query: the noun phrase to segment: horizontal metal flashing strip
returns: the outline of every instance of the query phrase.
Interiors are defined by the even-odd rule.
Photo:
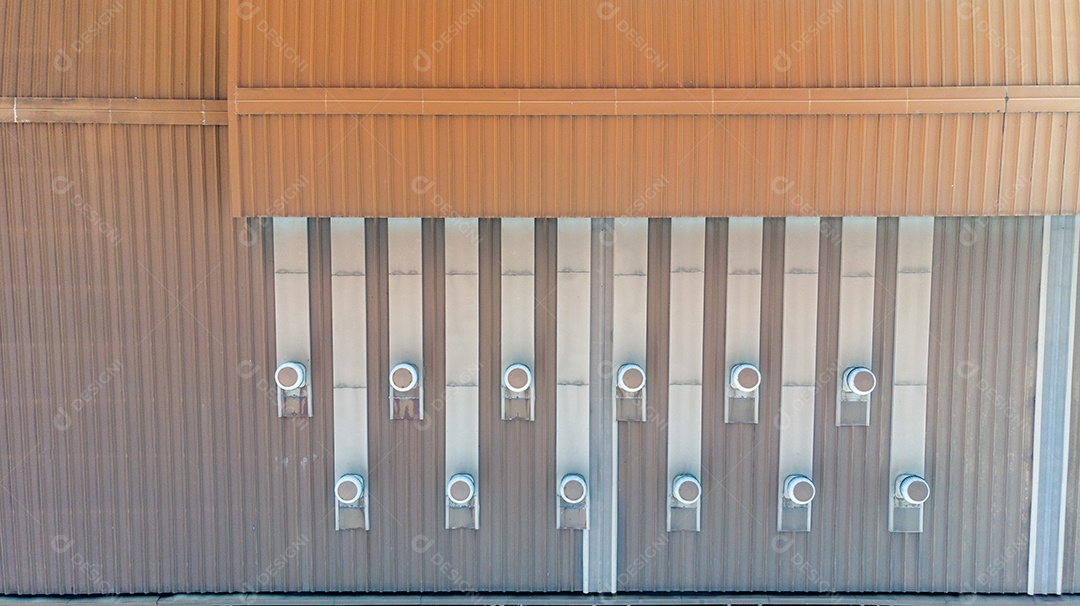
[[[960,604],[990,606],[1052,604],[1059,606],[1080,606],[1080,596],[1032,596],[1012,594],[971,594],[837,593],[804,594],[796,593],[619,593],[617,599],[613,595],[570,593],[530,594],[470,593],[384,594],[299,594],[277,593],[242,594],[176,594],[165,596],[133,596],[77,597],[65,599],[48,599],[48,603],[87,606],[99,604],[120,605],[143,605],[152,604],[176,606],[185,605],[209,606],[214,605],[318,605],[334,606],[356,604],[387,605],[462,605],[501,604],[598,606],[612,604],[640,605],[659,604],[700,605],[723,604],[773,604],[796,605],[825,601],[830,603],[856,606],[869,605],[900,605],[923,606]],[[43,597],[0,597],[0,606],[18,606],[42,603]]]
[[[639,89],[593,88],[584,89],[492,88],[241,88],[236,91],[235,108],[238,115],[345,115],[368,114],[391,115],[574,116],[713,115],[815,115],[934,114],[1080,112],[1080,86],[984,86],[976,87],[840,88],[661,88]]]
[[[110,98],[0,97],[0,123],[50,123],[199,125],[213,126],[226,125],[228,121],[227,102],[223,100],[207,100]]]

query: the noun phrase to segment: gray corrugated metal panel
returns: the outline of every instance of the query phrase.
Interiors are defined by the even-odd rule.
[[[314,416],[308,421],[313,444],[311,462],[316,469],[313,473],[310,487],[289,495],[286,506],[295,513],[305,512],[305,529],[297,536],[288,536],[284,552],[269,553],[269,561],[260,562],[262,566],[274,566],[280,556],[287,557],[297,549],[289,549],[295,544],[304,544],[303,552],[297,554],[297,570],[289,572],[294,580],[290,586],[308,589],[347,587],[364,588],[368,586],[367,570],[370,553],[369,534],[362,532],[336,532],[333,527],[335,505],[332,496],[334,477],[333,385],[332,366],[333,344],[330,251],[331,242],[329,221],[319,220],[309,222],[309,262],[311,303],[312,373],[314,398]],[[366,278],[376,282],[380,276]]]
[[[814,476],[821,490],[815,503],[813,532],[779,535],[774,531],[777,431],[772,422],[778,412],[780,313],[783,285],[783,221],[767,221],[764,240],[761,426],[725,425],[714,407],[705,406],[702,533],[663,533],[663,479],[649,477],[651,468],[663,468],[665,442],[645,425],[629,424],[620,429],[620,570],[627,575],[620,587],[630,590],[723,589],[787,591],[871,591],[875,590],[1016,592],[1025,590],[1027,522],[1030,494],[1032,374],[1024,369],[1032,357],[1037,316],[1039,220],[1016,219],[943,222],[938,231],[931,375],[931,404],[927,474],[936,493],[927,510],[927,530],[921,537],[888,534],[884,498],[888,491],[888,446],[891,402],[883,389],[869,428],[836,428],[834,422],[835,336],[823,339],[818,351],[819,385]],[[891,380],[896,248],[896,221],[884,220],[879,224],[878,284],[875,300],[874,365],[882,370],[883,385]],[[824,336],[834,332],[838,289],[839,224],[823,223],[819,325]],[[723,278],[707,268],[706,336],[722,342]],[[666,309],[661,300],[667,290],[650,284],[650,344],[661,342]],[[723,266],[722,225],[710,221],[708,267]],[[707,387],[714,399],[723,377],[722,364],[707,352],[706,363],[716,383]],[[650,395],[650,409],[659,420],[667,417],[663,394]],[[971,386],[955,379],[971,367],[966,361],[985,370]],[[650,368],[650,382],[662,384],[662,361]],[[664,244],[654,226],[650,251]],[[662,261],[653,260],[649,271],[663,271]]]
[[[761,365],[763,373],[759,425],[724,424],[722,408],[711,404],[703,407],[702,531],[698,533],[666,533],[663,519],[666,493],[665,480],[649,470],[654,467],[663,469],[666,458],[666,431],[657,436],[648,423],[641,425],[628,424],[620,433],[620,486],[631,494],[621,495],[619,566],[625,576],[619,587],[626,590],[706,590],[722,587],[729,590],[749,590],[758,586],[782,590],[817,589],[813,581],[801,572],[804,560],[780,557],[782,553],[806,553],[807,535],[785,535],[779,543],[775,527],[778,443],[780,322],[783,285],[783,220],[765,220],[763,247]],[[707,223],[706,302],[706,334],[712,343],[723,343],[726,252],[726,223],[712,220]],[[668,221],[654,221],[650,233],[649,344],[666,343],[668,245],[671,240]],[[719,351],[706,353],[706,395],[715,399],[722,389],[725,363]],[[650,385],[666,385],[666,345],[649,354]],[[651,414],[659,421],[666,420],[666,400],[663,388],[649,393]],[[645,506],[622,504],[640,500],[647,494],[650,500]],[[626,474],[645,466],[644,474],[634,479]],[[659,501],[651,502],[654,491]]]
[[[590,392],[589,499],[590,506],[589,551],[584,554],[586,567],[590,570],[587,592],[614,592],[617,588],[612,578],[614,568],[617,564],[613,538],[618,529],[614,518],[617,454],[615,442],[617,428],[612,384],[617,370],[613,359],[614,275],[614,245],[615,223],[614,219],[594,219],[592,223],[590,307],[591,350],[590,354],[591,376]]]
[[[1072,403],[1070,429],[1070,454],[1066,492],[1066,519],[1063,576],[1063,592],[1080,593],[1080,405],[1076,404],[1080,396],[1080,356],[1074,351],[1073,366],[1071,373],[1072,381]],[[1077,322],[1075,342],[1080,342],[1080,322]],[[1080,286],[1080,264],[1078,264],[1076,282]]]
[[[802,555],[793,550],[784,554],[794,559],[801,556],[806,559],[810,577],[815,571],[821,579],[810,579],[813,584],[831,591],[838,581],[855,576],[857,585],[864,585],[868,579],[843,568],[867,563],[860,552],[876,553],[875,540],[880,534],[877,527],[864,528],[866,517],[857,508],[869,504],[882,511],[884,489],[875,490],[884,482],[879,463],[884,462],[887,476],[888,447],[880,449],[875,461],[868,461],[864,454],[869,430],[882,428],[880,411],[872,412],[871,427],[836,427],[837,364],[839,341],[840,279],[842,224],[841,219],[823,219],[820,225],[816,374],[813,462],[813,479],[818,489],[813,505],[812,532],[808,535],[807,550]]]
[[[1034,457],[1031,552],[1029,594],[1056,594],[1062,591],[1062,543],[1064,536],[1063,521],[1067,480],[1069,424],[1071,413],[1070,397],[1073,345],[1074,297],[1077,286],[1075,279],[1075,217],[1054,217],[1045,219],[1043,236],[1046,272],[1041,285],[1041,322],[1038,348],[1040,357],[1038,389],[1034,422],[1038,430]]]
[[[554,495],[555,467],[554,347],[543,349],[544,344],[554,344],[555,318],[555,221],[539,223],[536,240],[537,349],[534,368],[537,384],[536,421],[502,421],[498,402],[501,395],[501,307],[500,222],[485,219],[480,223],[481,335],[480,466],[481,514],[478,551],[465,557],[461,563],[472,568],[466,579],[465,589],[504,591],[572,591],[581,589],[581,542],[579,534],[557,529]]]
[[[583,586],[582,571],[582,541],[580,533],[555,530],[555,424],[557,304],[557,220],[549,219],[536,221],[535,244],[535,356],[537,396],[535,430],[524,428],[519,435],[511,427],[500,452],[490,453],[492,458],[504,457],[511,452],[521,453],[512,477],[522,483],[519,499],[528,498],[529,502],[540,504],[530,513],[526,502],[511,500],[504,504],[513,518],[520,508],[522,516],[531,515],[531,519],[521,518],[523,525],[535,529],[532,538],[523,536],[519,553],[505,554],[493,553],[493,558],[508,557],[523,558],[537,578],[532,582],[549,590],[581,590]],[[522,434],[526,431],[538,432],[530,452],[528,439]],[[533,542],[543,536],[546,547],[543,551]],[[495,536],[494,541],[506,540]],[[493,320],[500,314],[493,312]]]
[[[400,591],[580,591],[581,537],[555,528],[554,473],[554,322],[555,222],[540,222],[537,240],[537,308],[551,313],[538,313],[536,370],[538,397],[536,422],[505,422],[498,413],[499,376],[499,231],[497,222],[482,221],[480,234],[482,386],[480,405],[480,528],[475,531],[444,529],[444,495],[445,411],[443,404],[445,330],[443,280],[446,266],[442,247],[444,227],[442,220],[424,220],[425,422],[390,421],[386,412],[387,324],[385,220],[369,221],[369,291],[377,300],[369,323],[370,346],[378,346],[379,356],[368,356],[374,396],[369,402],[372,468],[370,475],[375,505],[367,541],[368,568],[349,564],[357,579],[344,576],[328,587],[343,590]],[[361,535],[356,541],[364,546],[364,533],[338,533],[333,537]],[[320,562],[325,553],[316,549]]]
[[[476,536],[471,532],[452,537],[444,525],[444,423],[441,383],[443,377],[442,358],[434,352],[442,338],[442,280],[432,272],[441,262],[436,235],[441,236],[431,221],[423,221],[423,275],[424,395],[425,419],[421,422],[391,421],[388,414],[388,385],[385,379],[389,371],[389,323],[387,225],[385,220],[371,221],[368,272],[377,272],[377,284],[368,283],[368,292],[374,294],[374,317],[369,313],[369,350],[378,354],[369,357],[369,385],[376,387],[369,391],[369,446],[372,465],[369,472],[374,506],[371,513],[370,550],[367,589],[373,591],[428,591],[452,588],[449,577],[439,571],[442,561],[460,574],[467,574],[461,553],[476,550]]]
[[[667,360],[668,310],[670,275],[670,221],[654,219],[649,221],[648,242],[647,347],[646,351],[647,399],[646,422],[620,423],[618,431],[619,473],[617,581],[619,591],[659,587],[661,578],[665,575],[671,536],[666,530],[667,406],[666,386],[668,381]]]
[[[153,2],[122,0],[13,0],[0,5],[0,31],[4,34],[0,47],[0,96],[41,97],[120,97],[198,99],[223,99],[225,94],[227,31],[227,3],[214,0],[177,0],[169,2]]]
[[[931,591],[1025,592],[1030,504],[1034,382],[1041,244],[1041,219],[987,220],[983,219],[937,220],[935,240],[927,430],[927,479],[936,492],[926,514],[926,534],[920,541],[920,588]]]
[[[888,533],[887,498],[889,491],[889,448],[891,421],[891,390],[883,387],[874,392],[870,425],[866,427],[836,427],[835,402],[838,381],[836,363],[840,282],[840,247],[843,237],[841,220],[828,218],[822,224],[820,285],[819,292],[819,335],[814,479],[820,491],[814,502],[814,518],[807,558],[820,586],[830,591],[865,591],[875,587],[917,591],[919,584],[913,568],[918,537]],[[882,386],[892,385],[897,238],[898,222],[894,219],[883,219],[878,221],[875,275],[876,281],[874,300],[863,303],[873,306],[874,322],[872,365]]]

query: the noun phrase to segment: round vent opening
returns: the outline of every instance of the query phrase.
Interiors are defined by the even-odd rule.
[[[447,494],[451,501],[457,504],[462,505],[468,503],[473,497],[475,493],[475,484],[471,475],[467,474],[455,474],[450,479],[447,485]]]
[[[636,393],[641,391],[645,385],[646,377],[644,369],[640,366],[636,364],[625,364],[619,368],[617,375],[617,381],[618,387],[624,391],[631,393]]]
[[[521,364],[512,364],[506,368],[503,377],[503,383],[506,388],[516,393],[526,392],[532,386],[532,373],[528,366]]]
[[[930,497],[930,491],[928,483],[922,478],[916,475],[909,475],[898,475],[897,482],[896,496],[908,503],[914,505],[918,505],[924,503]]]
[[[746,393],[752,392],[760,386],[762,377],[760,371],[754,364],[743,363],[733,366],[730,377],[730,384],[733,389]]]
[[[680,474],[674,479],[672,489],[672,494],[676,500],[685,505],[692,505],[698,502],[701,497],[702,491],[701,484],[693,475],[687,474]]]
[[[562,499],[571,504],[576,504],[584,501],[587,495],[587,486],[584,477],[579,474],[569,474],[564,476],[560,483],[559,492]]]
[[[364,481],[359,475],[353,474],[345,474],[335,483],[335,493],[336,497],[340,503],[348,505],[356,502],[364,495]]]
[[[861,367],[853,367],[846,370],[844,374],[844,388],[849,391],[862,396],[866,396],[873,392],[877,385],[877,380],[875,375],[869,368]]]
[[[304,385],[306,376],[305,370],[302,364],[295,362],[285,362],[278,367],[275,372],[275,381],[279,388],[283,390],[294,390],[299,388]]]
[[[391,387],[400,392],[408,392],[415,388],[419,380],[419,374],[417,369],[414,365],[406,363],[396,364],[391,370],[389,375]]]
[[[816,488],[812,481],[804,475],[795,474],[787,477],[784,487],[784,494],[786,498],[800,505],[804,505],[810,503],[814,498],[816,494]]]

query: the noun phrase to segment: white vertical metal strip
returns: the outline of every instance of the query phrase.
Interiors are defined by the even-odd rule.
[[[749,363],[759,367],[761,316],[761,287],[763,220],[759,218],[730,218],[728,225],[728,249],[725,358],[725,373],[729,372],[738,363]]]
[[[931,278],[934,237],[934,219],[930,217],[899,218],[895,320],[893,395],[890,446],[890,470],[889,485],[891,494],[893,479],[902,472],[923,476],[925,472],[925,444],[928,368],[930,335]]]
[[[306,218],[273,218],[274,240],[275,304],[276,355],[277,364],[293,361],[303,364],[310,378],[312,373],[311,364],[309,269],[308,256],[308,231]],[[276,369],[270,369],[271,377]]]
[[[838,363],[837,372],[841,375],[848,368],[854,366],[870,367],[872,362],[874,321],[874,297],[876,278],[877,219],[873,217],[845,217],[843,221],[841,248],[841,271],[838,330]]]
[[[447,479],[455,473],[469,473],[477,477],[479,473],[479,262],[478,254],[479,236],[477,219],[445,219],[445,343],[446,394],[445,423],[445,471]]]
[[[613,364],[612,375],[622,364],[633,363],[645,368],[647,308],[648,226],[648,219],[617,219],[615,223],[614,252],[613,340],[612,351]]]
[[[356,473],[366,477],[368,470],[367,394],[365,225],[363,219],[349,218],[345,219],[331,219],[331,268],[334,393],[333,422],[335,479],[346,473]]]
[[[702,396],[705,246],[705,219],[671,219],[671,249],[668,414],[668,455],[667,488],[679,473],[689,473],[700,479],[702,440]]]
[[[421,219],[388,219],[388,255],[389,337],[390,367],[403,362],[415,365],[421,374],[420,381],[424,382],[423,369],[423,317],[422,238]]]
[[[591,330],[591,261],[592,221],[588,219],[559,219],[558,224],[557,270],[556,419],[556,476],[553,480],[553,487],[566,473],[581,473],[591,483],[589,431],[590,426]],[[591,587],[590,566],[586,559],[590,553],[590,534],[587,529],[583,534],[582,564],[584,587]]]
[[[1052,251],[1052,222],[1050,217],[1044,217],[1040,277],[1040,300],[1039,309],[1034,410],[1032,478],[1032,504],[1029,523],[1029,556],[1027,593],[1033,595],[1041,588],[1045,594],[1045,579],[1049,577],[1045,557],[1040,557],[1040,524],[1041,510],[1039,501],[1041,494],[1042,459],[1045,457],[1042,451],[1044,406],[1046,347],[1046,327],[1048,316],[1050,270]]]
[[[785,261],[781,369],[782,386],[780,410],[779,465],[779,481],[781,485],[789,474],[797,473],[812,477],[813,466],[814,414],[816,374],[818,287],[820,220],[816,218],[787,218],[785,228]]]
[[[502,363],[500,373],[513,363],[522,363],[535,371],[533,361],[534,356],[535,268],[534,250],[535,224],[534,219],[502,219],[501,224],[501,350]]]
[[[570,472],[584,473],[588,479],[589,463],[589,384],[591,372],[590,361],[591,219],[559,219],[558,224],[557,282],[556,421],[556,467],[557,479]]]

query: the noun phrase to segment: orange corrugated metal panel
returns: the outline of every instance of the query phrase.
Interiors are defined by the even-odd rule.
[[[1071,114],[937,114],[869,116],[753,116],[521,117],[423,116],[243,116],[239,119],[241,215],[264,215],[285,199],[284,215],[359,216],[562,216],[1009,215],[1080,212],[1074,176],[1080,172],[1076,120]],[[432,187],[413,188],[419,177]]]
[[[226,3],[213,0],[173,0],[166,2],[135,0],[10,0],[0,5],[0,96],[39,97],[133,97],[163,99],[223,99],[225,95]]]
[[[884,0],[880,2],[741,0],[720,3],[695,0],[648,1],[390,0],[298,2],[256,0],[239,4],[232,22],[238,112],[232,123],[234,213],[257,216],[300,180],[310,181],[285,212],[302,215],[432,216],[448,209],[474,216],[733,215],[1013,215],[1080,212],[1071,112],[1080,80],[1080,10],[1069,0]],[[758,119],[739,115],[689,116],[650,115],[612,121],[605,116],[639,112],[696,113],[697,102],[671,103],[662,91],[634,89],[685,89],[687,100],[712,94],[710,113],[770,113]],[[805,103],[753,97],[770,88],[789,94],[815,89],[822,98]],[[439,201],[421,201],[408,185],[419,176],[439,182]],[[1016,110],[1031,113],[1006,117],[978,112],[999,112],[1010,85],[1016,87]],[[248,115],[282,111],[333,112],[345,117]],[[353,189],[334,176],[343,170],[358,177]],[[404,114],[473,113],[476,117],[405,116]],[[562,114],[509,120],[501,114]],[[837,113],[836,119],[780,114]],[[772,189],[780,181],[793,199]],[[898,117],[897,112],[941,112]],[[726,98],[742,89],[751,97]],[[903,103],[888,96],[905,90]],[[892,115],[849,115],[874,111]]]
[[[1076,5],[1070,0],[885,0],[874,2],[843,0],[738,0],[727,2],[700,0],[529,1],[525,0],[305,0],[253,0],[242,5],[239,50],[242,58],[238,84],[243,87],[682,87],[917,86],[1035,84],[1079,84],[1080,38]]]

